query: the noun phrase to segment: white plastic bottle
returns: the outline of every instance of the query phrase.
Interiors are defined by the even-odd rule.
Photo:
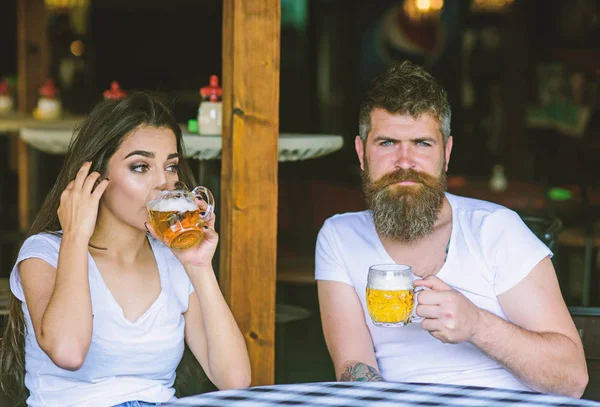
[[[203,99],[199,107],[198,114],[198,132],[202,135],[221,135],[222,131],[222,101],[221,103],[222,90],[219,86],[219,78],[215,74],[210,77],[210,85],[200,89],[200,94]]]
[[[0,115],[9,113],[13,111],[14,107],[14,100],[10,92],[9,86],[6,80],[2,80],[0,83]]]
[[[48,79],[44,85],[39,90],[39,96],[36,108],[34,109],[33,114],[34,118],[40,120],[54,120],[59,119],[62,113],[62,105],[60,100],[57,95],[58,91],[52,79]]]
[[[492,171],[492,175],[490,179],[489,184],[490,189],[496,192],[501,192],[507,189],[508,185],[507,179],[505,175],[504,168],[502,165],[495,165]]]

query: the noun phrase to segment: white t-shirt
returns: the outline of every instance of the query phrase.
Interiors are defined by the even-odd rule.
[[[30,392],[27,402],[29,406],[54,406],[105,407],[133,400],[152,402],[165,402],[173,399],[175,371],[182,357],[184,349],[184,318],[182,314],[186,312],[193,287],[182,265],[167,247],[149,236],[160,274],[161,292],[149,309],[133,323],[126,319],[121,308],[105,284],[92,256],[88,254],[88,270],[93,316],[93,333],[90,347],[83,366],[78,371],[69,371],[57,367],[38,344],[25,299],[19,273],[19,263],[28,258],[39,258],[57,268],[61,237],[44,233],[29,237],[24,243],[10,277],[10,288],[17,298],[22,301],[27,330],[25,342],[26,385]]]
[[[368,269],[371,265],[395,262],[387,252],[376,232],[370,211],[334,215],[325,222],[318,236],[316,251],[316,279],[340,281],[354,287],[363,307],[364,318],[370,330],[376,357],[381,374],[387,381],[446,383],[527,390],[531,390],[498,363],[487,356],[470,343],[445,344],[432,336],[417,323],[395,328],[376,327],[368,316],[365,299]],[[514,211],[492,203],[446,194],[452,210],[452,230],[448,255],[445,263],[437,275],[444,282],[463,294],[476,305],[506,320],[498,301],[497,296],[515,286],[544,258],[552,255],[548,247],[535,236]]]

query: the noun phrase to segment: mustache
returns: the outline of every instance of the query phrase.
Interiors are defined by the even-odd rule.
[[[383,175],[377,180],[372,182],[370,188],[372,190],[380,190],[397,183],[404,182],[412,182],[424,184],[426,186],[434,186],[440,183],[439,179],[429,174],[410,169],[398,169],[394,171]]]

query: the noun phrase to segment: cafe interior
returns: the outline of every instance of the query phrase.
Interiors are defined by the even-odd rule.
[[[174,113],[183,130],[187,152],[198,183],[212,189],[216,202],[217,228],[222,238],[214,264],[225,296],[248,343],[253,370],[253,384],[318,382],[336,380],[323,335],[314,276],[315,242],[322,223],[333,214],[366,209],[361,186],[361,171],[354,147],[360,101],[372,78],[394,63],[408,59],[425,67],[447,90],[452,110],[453,155],[447,172],[449,193],[494,202],[516,211],[536,235],[551,248],[562,293],[583,341],[590,379],[583,399],[600,400],[600,151],[600,0],[270,0],[274,10],[252,14],[252,5],[262,0],[1,0],[0,5],[0,308],[2,324],[7,313],[8,277],[25,234],[57,176],[75,126],[103,96],[138,90],[160,91],[171,101]],[[187,349],[178,371],[189,373],[174,383],[179,397],[215,390]],[[266,120],[239,127],[231,100],[244,100]],[[222,106],[223,122],[218,131],[201,131],[208,100]],[[234,201],[246,198],[249,203],[236,218]]]

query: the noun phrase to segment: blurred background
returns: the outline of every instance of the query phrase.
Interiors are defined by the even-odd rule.
[[[354,148],[360,101],[372,78],[393,63],[408,60],[424,65],[447,89],[452,107],[453,152],[449,172],[449,190],[453,193],[498,202],[519,212],[556,253],[554,259],[564,296],[575,317],[589,322],[600,303],[598,274],[600,267],[600,195],[599,188],[600,120],[597,101],[600,76],[600,0],[281,0],[280,132],[340,135],[344,146],[332,154],[310,160],[283,162],[279,164],[278,302],[297,306],[301,311],[288,323],[278,324],[278,382],[332,380],[333,372],[321,332],[315,284],[311,281],[316,235],[324,220],[332,214],[365,208],[360,189],[360,171]],[[42,30],[50,48],[49,72],[59,91],[64,111],[75,116],[85,115],[115,79],[127,91],[142,89],[164,92],[172,102],[177,120],[183,124],[196,117],[201,100],[199,89],[208,84],[211,74],[221,77],[222,1],[215,0],[45,0],[46,14]],[[0,137],[0,229],[0,277],[8,277],[22,237],[17,214],[17,168],[14,143],[10,137]],[[17,75],[17,0],[0,1],[0,76],[15,89],[21,79]],[[31,204],[35,209],[53,184],[63,157],[36,151],[36,195]],[[211,185],[218,184],[219,160],[210,161]],[[600,358],[600,346],[589,344],[588,359]],[[593,389],[600,387],[593,377],[587,397],[597,397]],[[201,391],[192,385],[186,391]]]

